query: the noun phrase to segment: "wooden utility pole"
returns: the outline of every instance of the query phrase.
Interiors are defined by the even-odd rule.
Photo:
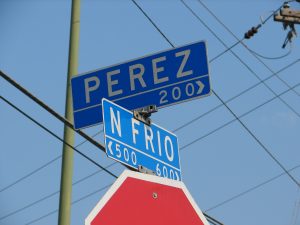
[[[73,111],[72,106],[71,83],[71,77],[78,73],[78,58],[79,40],[80,18],[80,0],[72,0],[71,18],[70,33],[69,50],[68,71],[66,93],[66,97],[65,118],[73,124]],[[73,150],[67,145],[63,143],[63,152],[62,161],[61,178],[60,195],[59,210],[58,225],[70,225],[71,209],[72,186],[73,166]],[[72,146],[74,145],[74,131],[69,127],[65,125],[64,128],[64,141]]]

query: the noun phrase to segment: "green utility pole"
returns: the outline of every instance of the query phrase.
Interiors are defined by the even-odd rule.
[[[71,23],[70,30],[69,53],[68,70],[66,94],[66,99],[65,118],[73,124],[73,120],[71,86],[71,77],[77,74],[78,64],[79,35],[80,23],[80,0],[72,0]],[[63,148],[62,165],[61,176],[60,197],[59,210],[58,225],[70,225],[71,209],[72,184],[73,168],[73,150],[68,146],[64,143]],[[74,131],[65,125],[64,128],[64,141],[72,146],[74,145]]]

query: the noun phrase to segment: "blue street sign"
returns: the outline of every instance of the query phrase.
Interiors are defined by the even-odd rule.
[[[159,176],[165,177],[176,180],[181,180],[181,175],[178,144],[176,135],[152,123],[151,127],[135,119],[132,112],[106,99],[102,99],[105,141],[106,152],[109,157],[114,159],[133,168],[138,169],[138,166],[142,166],[155,172]]]
[[[165,51],[101,69],[76,76],[71,80],[72,88],[73,105],[74,115],[74,125],[76,129],[79,129],[97,124],[102,122],[102,107],[101,102],[102,98],[106,98],[130,110],[136,109],[150,105],[155,105],[159,108],[174,104],[209,95],[211,91],[210,85],[206,43],[203,41],[176,48]]]

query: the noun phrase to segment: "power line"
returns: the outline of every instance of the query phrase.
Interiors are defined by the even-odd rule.
[[[222,106],[224,105],[222,103],[220,104],[200,115],[187,122],[173,130],[173,132],[176,132],[191,124],[196,121],[205,116],[213,112]],[[253,89],[262,83],[261,81],[260,81],[255,84],[249,87],[236,95],[224,102],[227,103],[228,103],[234,100],[244,94]],[[300,59],[297,59],[291,63],[277,71],[277,72],[269,76],[262,81],[266,81],[275,76],[275,74],[278,74],[282,72],[292,66],[299,62],[300,62]],[[291,90],[295,90],[295,88],[291,88]]]
[[[272,159],[285,171],[295,184],[299,187],[300,185],[296,179],[290,174],[289,173],[286,169],[266,147],[250,130],[237,116],[222,99],[213,89],[212,91],[219,100],[228,110],[239,122],[250,135],[250,136],[256,140],[256,141]],[[225,48],[226,47],[228,46],[204,23],[203,23],[215,36],[220,42],[224,44]],[[199,18],[200,21],[202,21],[200,17],[196,14],[187,6],[196,17]],[[234,52],[230,50],[236,57],[240,59],[243,64],[246,65]],[[142,14],[147,15],[144,10],[141,7],[137,7],[144,13]],[[185,5],[186,5],[184,1],[182,0],[180,1]],[[255,72],[249,67],[248,66],[246,67],[250,69],[249,70]],[[133,0],[136,6],[137,5],[138,6],[138,4]],[[149,21],[153,24],[155,23],[151,20]],[[159,30],[160,33],[163,33],[161,32],[163,31]],[[175,47],[173,46],[171,42],[171,46]],[[260,80],[261,80],[259,77],[257,78]],[[148,15],[147,18],[149,18]],[[163,37],[165,37],[164,34]]]
[[[87,142],[89,141],[86,139],[84,140],[77,145],[76,147],[78,147],[86,143]],[[97,132],[91,136],[93,138],[102,133],[103,133],[103,130]]]
[[[262,55],[262,54],[257,52],[253,50],[248,47],[245,48],[247,49],[252,53],[258,56],[259,57],[269,60],[275,60],[282,59],[286,57],[291,54],[292,50],[292,48],[291,46],[287,53],[284,54],[279,56],[268,56]]]
[[[283,173],[282,173],[267,180],[248,189],[236,195],[209,208],[205,210],[204,210],[203,214],[205,215],[207,219],[218,223],[221,225],[222,223],[216,220],[208,215],[207,212],[215,209],[222,206],[239,198],[273,181],[286,174],[284,171]],[[71,203],[74,204],[75,204],[107,188],[112,185],[112,183],[99,189],[80,198],[73,202]],[[30,225],[31,224],[47,217],[57,212],[59,210],[54,210],[38,218],[33,220],[28,223],[26,223],[26,225]],[[298,169],[300,166],[300,165],[299,165],[289,169],[289,172],[292,172],[294,170]]]
[[[203,211],[207,212],[210,211],[211,211],[222,206],[247,194],[275,180],[286,174],[285,172],[282,173],[277,175],[265,181],[254,186],[227,199]],[[300,168],[300,165],[298,165],[288,170],[290,172],[299,168]]]
[[[25,206],[6,215],[0,218],[0,220],[4,219],[28,208],[45,200],[60,192],[57,191],[31,203]],[[181,147],[180,146],[180,151],[182,151],[191,145],[204,138],[214,133],[230,124],[235,121],[237,120],[235,119],[232,120],[226,123],[214,130],[200,137],[185,145]],[[263,103],[249,111],[238,117],[241,118],[258,109],[259,108],[277,98],[275,97],[274,97],[269,100]],[[93,176],[99,172],[101,171],[97,171],[85,177],[74,183],[72,184],[75,185]],[[113,163],[108,166],[104,168],[106,168],[106,169],[118,163],[116,162]],[[279,94],[282,95],[291,90],[289,89]],[[299,82],[297,86],[296,84],[293,88],[295,88],[298,86],[300,86],[300,83]]]
[[[36,97],[23,87],[11,78],[6,74],[0,70],[0,76],[2,77],[8,82],[24,94],[32,100],[51,114],[70,128],[74,130],[74,131],[94,145],[98,148],[105,152],[105,147],[101,144],[96,141],[88,135],[82,131],[80,130],[76,130],[71,122],[70,122],[55,111],[46,104]]]
[[[28,208],[45,200],[53,196],[59,192],[57,191],[42,198],[25,206],[6,215],[0,218],[0,220],[4,219]],[[214,130],[204,135],[181,147],[180,146],[180,151],[182,151],[191,145],[204,138],[214,133],[230,124],[235,121],[237,120],[235,119],[232,120],[226,123]],[[277,98],[275,97],[272,98],[247,112],[238,117],[241,118],[256,110],[266,104]],[[75,185],[95,175],[101,171],[97,171],[83,178],[78,181],[76,181],[76,182],[72,184]],[[104,168],[106,168],[106,169],[118,163],[116,162],[113,163],[108,166]],[[286,93],[292,89],[289,89],[281,93],[279,94],[282,95]],[[299,83],[293,87],[291,88],[295,88],[299,86],[300,86],[300,83]]]
[[[56,161],[60,158],[61,158],[61,155],[51,160],[40,167],[25,175],[12,183],[1,189],[0,188],[0,193],[22,181],[26,179],[55,162]],[[222,103],[204,113],[189,121],[173,130],[172,132],[176,132],[191,124],[196,121],[205,116],[211,113],[224,105]],[[263,81],[266,81],[275,76],[275,74],[279,74],[280,73],[299,62],[300,62],[300,58],[291,63],[264,79]],[[243,94],[251,90],[261,84],[261,82],[258,82],[236,95],[227,100],[226,103],[229,103]],[[83,144],[87,142],[87,140],[86,139],[82,141],[82,142],[75,146],[77,148]],[[91,136],[93,138],[97,135],[102,133],[104,131],[102,130],[98,132]],[[291,89],[295,91],[295,88]]]
[[[60,156],[57,158],[53,159],[53,162],[51,161],[33,171],[9,185],[1,189],[0,192],[1,192],[7,189],[8,188],[13,186],[23,180],[39,171],[54,162],[60,158]],[[169,40],[156,25],[151,19],[141,8],[134,0],[133,2],[143,13],[156,28],[160,33],[160,34],[164,36],[164,37],[170,45],[174,47],[172,43]],[[242,41],[243,40],[238,40],[238,42],[233,45],[209,61],[211,62],[218,58],[225,53],[230,50]],[[85,140],[76,146],[77,147],[78,147],[88,141],[86,138]],[[98,132],[92,137],[93,137],[96,135],[101,133],[102,131]],[[216,106],[213,111],[220,106]],[[220,21],[224,26],[226,25],[224,24]],[[181,126],[178,130],[182,128]],[[262,80],[265,81],[266,79]],[[212,13],[211,10],[210,13]],[[217,16],[216,19],[218,19]],[[0,73],[2,73],[1,70]],[[198,118],[194,119],[197,120],[197,119]],[[229,28],[228,30],[230,31]],[[298,94],[297,91],[296,93]],[[186,126],[185,124],[184,127]],[[274,75],[274,72],[273,73]]]
[[[286,169],[279,161],[266,147],[250,130],[237,116],[219,96],[213,91],[216,96],[224,105],[230,112],[240,123],[246,130],[257,142],[273,160],[282,168],[297,185],[299,188],[300,186],[298,182]],[[300,117],[300,115],[288,104],[279,96],[267,85],[263,82],[257,74],[238,57],[234,52],[230,50],[234,56],[236,56],[249,70],[253,74],[276,96],[295,113]],[[228,46],[207,26],[207,25],[187,4],[182,0],[181,1],[190,11],[217,39],[226,47]],[[201,0],[197,1],[206,8],[225,28],[238,40],[238,38],[234,35],[232,31],[227,28],[227,26],[217,18],[215,14],[213,14],[211,10],[210,10],[205,6]],[[267,20],[272,17],[270,15],[267,19]],[[278,11],[281,7],[277,10]]]
[[[150,22],[156,29],[164,38],[174,49],[175,46],[173,44],[165,35],[160,29],[154,22],[147,14],[137,3],[135,0],[131,0],[135,5],[143,14]],[[227,48],[227,49],[220,53],[215,57],[212,59],[214,60],[220,57],[228,51],[230,50],[240,43],[243,40],[241,40],[237,42],[230,47]]]
[[[88,194],[72,202],[72,205],[76,204],[98,193],[110,187],[113,183],[112,183],[110,184],[109,184]],[[58,209],[56,209],[36,219],[32,220],[29,222],[24,225],[29,225],[41,220],[45,218],[58,212]],[[223,225],[224,224],[220,222],[214,218],[210,216],[206,213],[203,213],[206,218],[212,223],[216,225],[219,224],[219,225]]]
[[[72,202],[72,205],[76,204],[104,190],[110,187],[113,183],[110,184],[105,186],[90,193]],[[29,222],[24,225],[29,225],[41,220],[45,218],[58,212],[58,209],[56,209],[36,219],[32,220]],[[206,218],[212,223],[216,225],[219,224],[219,225],[223,225],[224,224],[214,218],[210,216],[206,213],[203,213]]]
[[[151,23],[156,29],[164,38],[173,48],[174,46],[171,42],[164,34],[159,28],[153,21],[145,12],[136,2],[135,0],[131,0],[135,5],[143,14]]]
[[[283,165],[271,152],[254,134],[240,119],[228,106],[221,98],[217,93],[213,91],[215,95],[224,105],[230,112],[239,122],[244,128],[256,141],[270,157],[282,168],[297,186],[300,187],[300,185],[297,180],[293,177]]]
[[[224,224],[212,217],[207,214],[208,213],[203,212],[203,214],[206,218],[208,221],[209,222],[214,225],[224,225]]]
[[[87,198],[104,190],[110,187],[113,184],[108,184],[110,185],[107,185],[99,189],[98,189],[95,191],[76,200],[71,203],[72,205],[76,204],[81,201]],[[54,210],[36,219],[32,220],[29,222],[24,225],[29,225],[41,220],[45,218],[58,212],[58,209]]]
[[[117,176],[108,170],[106,169],[101,165],[80,151],[76,149],[76,148],[65,141],[53,132],[36,120],[32,117],[30,116],[15,105],[8,100],[2,96],[0,96],[1,99],[13,108],[26,117],[37,125],[41,128],[43,129],[51,135],[62,142],[67,145],[80,155],[97,166],[102,169],[109,174],[114,177],[117,178]]]
[[[8,185],[1,189],[0,188],[0,193],[10,188],[24,180],[30,177],[43,169],[47,167],[58,160],[63,156],[61,155],[59,155],[41,166],[37,168],[25,175]],[[87,142],[86,138],[85,140],[80,143],[79,144],[74,147],[77,148],[83,144]],[[103,132],[104,131],[100,131],[91,136],[93,138],[99,134]]]
[[[222,39],[206,24],[186,3],[182,0],[180,0],[187,9],[193,14],[196,19],[212,33],[215,37],[224,47],[228,48],[228,47]],[[247,68],[249,72],[255,76],[258,80],[262,81],[262,80],[250,66],[245,63],[236,53],[231,50],[229,51]],[[281,98],[279,98],[282,103],[284,104],[299,117],[300,117],[300,114],[292,107],[285,101]],[[277,93],[264,82],[262,82],[268,90],[272,92],[275,96],[276,94]]]
[[[197,138],[191,142],[185,145],[180,147],[181,150],[183,150],[193,144],[214,133],[220,130],[229,125],[237,120],[236,118],[235,118],[231,120],[222,125],[215,129],[198,138]],[[275,96],[270,99],[264,102],[248,111],[239,116],[238,118],[242,118],[260,108],[270,102],[276,99],[277,97]],[[300,86],[300,82],[289,89],[288,89],[279,94],[282,95],[290,91],[291,89],[296,88]]]
[[[11,187],[33,175],[42,169],[43,169],[53,163],[61,157],[62,156],[58,156],[58,157],[51,160],[45,164],[31,172],[22,177],[10,184],[0,190],[0,192],[1,192]],[[171,132],[176,132],[191,124],[196,121],[205,116],[211,113],[224,105],[222,103],[204,113],[189,121],[175,129]],[[236,95],[227,100],[226,103],[229,103],[243,94],[249,91],[258,86],[262,82],[259,82],[255,84]],[[277,74],[278,74],[290,67],[294,65],[300,61],[300,59],[294,61],[286,66],[282,68],[275,73],[269,76],[262,81],[266,81],[268,80]],[[77,148],[83,144],[87,142],[87,140],[82,141],[82,142],[75,146]],[[103,132],[103,130],[98,132],[91,136],[93,138],[97,135]],[[291,89],[294,90],[296,89]]]
[[[60,191],[58,190],[41,198],[30,203],[22,207],[7,214],[1,217],[0,216],[0,221],[16,214],[35,205],[52,197],[58,194],[59,194]],[[80,183],[96,175],[103,170],[101,169],[102,170],[98,170],[78,180],[71,185],[75,186]],[[116,162],[115,162],[105,167],[107,169],[111,167],[116,164],[118,163]]]
[[[0,193],[12,187],[18,183],[28,178],[34,174],[50,165],[55,162],[61,158],[61,155],[58,156],[41,166],[32,171],[24,176],[23,176],[10,184],[1,189],[0,188]]]
[[[277,57],[267,57],[260,54],[252,50],[242,41],[241,40],[242,45],[263,65],[272,73],[274,73],[274,71],[265,63],[259,58],[257,56],[267,59],[280,59],[285,57],[291,53],[292,48],[290,48],[289,52],[281,56]],[[211,14],[215,19],[216,20],[237,40],[239,41],[239,38],[233,33],[231,29],[223,23],[221,19],[219,19],[217,15],[211,10],[207,7],[207,6],[202,0],[198,0],[199,4],[201,4],[203,8]],[[270,18],[279,10],[280,10],[282,6],[276,10],[264,21],[261,23],[263,24]],[[276,75],[277,78],[288,87],[290,87],[290,85],[284,80],[278,76]],[[300,95],[296,90],[293,90],[299,97]]]
[[[232,49],[243,41],[243,39],[240,40],[236,42],[236,43],[231,46],[227,48],[222,52],[220,53],[216,56],[211,59],[210,62],[213,62],[214,61],[229,51],[233,50]]]
[[[86,139],[85,141],[81,143],[81,144],[87,141]],[[99,131],[98,133],[100,133]],[[222,103],[222,105],[223,105],[223,104]]]
[[[22,92],[27,93],[25,94],[57,118],[64,123],[69,123],[64,118],[60,116],[53,110],[48,106],[39,100],[32,97],[34,97],[34,96],[19,85],[18,89]],[[48,165],[50,165],[52,160],[51,161],[31,172],[13,183],[2,189],[0,191],[1,192],[27,178],[39,171]],[[170,41],[156,25],[151,19],[135,1],[136,0],[132,0],[132,1],[148,19],[152,24],[172,47],[174,47],[172,43]],[[18,84],[10,78],[0,70],[0,75],[10,83],[14,86],[16,87]],[[210,61],[213,61],[221,56],[234,47],[241,42],[239,41],[219,54]],[[88,141],[90,141],[88,137],[87,139],[85,135],[85,139],[86,138],[83,142],[76,146],[77,147],[78,147]],[[96,144],[96,148],[97,147],[103,150],[101,146],[98,146],[98,144]],[[101,133],[102,131],[95,133],[95,137],[96,135]],[[74,129],[72,124],[70,122],[69,125],[71,125],[71,128]],[[53,159],[54,161],[58,160],[58,157],[57,159]],[[93,144],[95,145],[95,143],[91,143]]]

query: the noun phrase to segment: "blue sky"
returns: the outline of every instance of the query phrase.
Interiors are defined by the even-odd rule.
[[[201,209],[226,224],[258,225],[262,224],[283,225],[300,225],[300,190],[288,175],[278,176],[284,172],[262,147],[258,141],[288,170],[294,168],[290,173],[296,180],[300,181],[300,121],[300,89],[299,62],[300,42],[298,37],[293,40],[290,54],[277,60],[258,59],[241,43],[232,49],[236,56],[229,51],[209,64],[212,87],[221,99],[226,102],[252,86],[250,90],[228,102],[227,106],[236,114],[257,140],[239,123],[215,95],[162,109],[152,116],[153,122],[177,134],[179,142],[183,181]],[[70,23],[71,1],[0,0],[0,69],[62,115],[64,110]],[[5,103],[0,101],[1,146],[0,151],[0,224],[8,225],[23,224],[56,224],[59,194],[54,194],[59,190],[62,144]],[[169,44],[134,4],[129,0],[81,0],[80,44],[79,49],[79,74],[171,48]],[[203,6],[199,0],[185,0],[186,4],[194,11],[198,19],[178,0],[139,0],[137,2],[175,47],[201,40],[207,41],[208,58],[212,59],[220,53],[237,41]],[[96,173],[99,169],[88,161],[75,153],[73,182],[79,181],[73,188],[72,225],[83,224],[85,218],[115,179],[103,171]],[[201,1],[240,39],[249,28],[255,26],[281,5],[284,1],[237,1],[205,0]],[[281,24],[270,19],[265,23],[254,37],[243,42],[247,47],[263,56],[274,57],[285,55],[290,50],[280,48],[287,33]],[[4,80],[0,79],[1,95],[9,100],[61,137],[63,136],[63,124],[26,97]],[[75,141],[78,149],[105,167],[114,163],[103,152],[88,143],[81,144],[83,139],[76,134]],[[83,130],[92,136],[102,130],[102,124]],[[49,165],[13,186],[11,184],[51,161]],[[119,175],[125,168],[119,164],[114,164],[108,169]],[[292,2],[291,7],[300,10],[300,3]],[[94,137],[103,144],[103,134]],[[271,74],[286,68],[275,76]],[[80,180],[94,173],[90,178]],[[258,82],[265,79],[264,84]],[[294,90],[286,91],[295,86]]]

